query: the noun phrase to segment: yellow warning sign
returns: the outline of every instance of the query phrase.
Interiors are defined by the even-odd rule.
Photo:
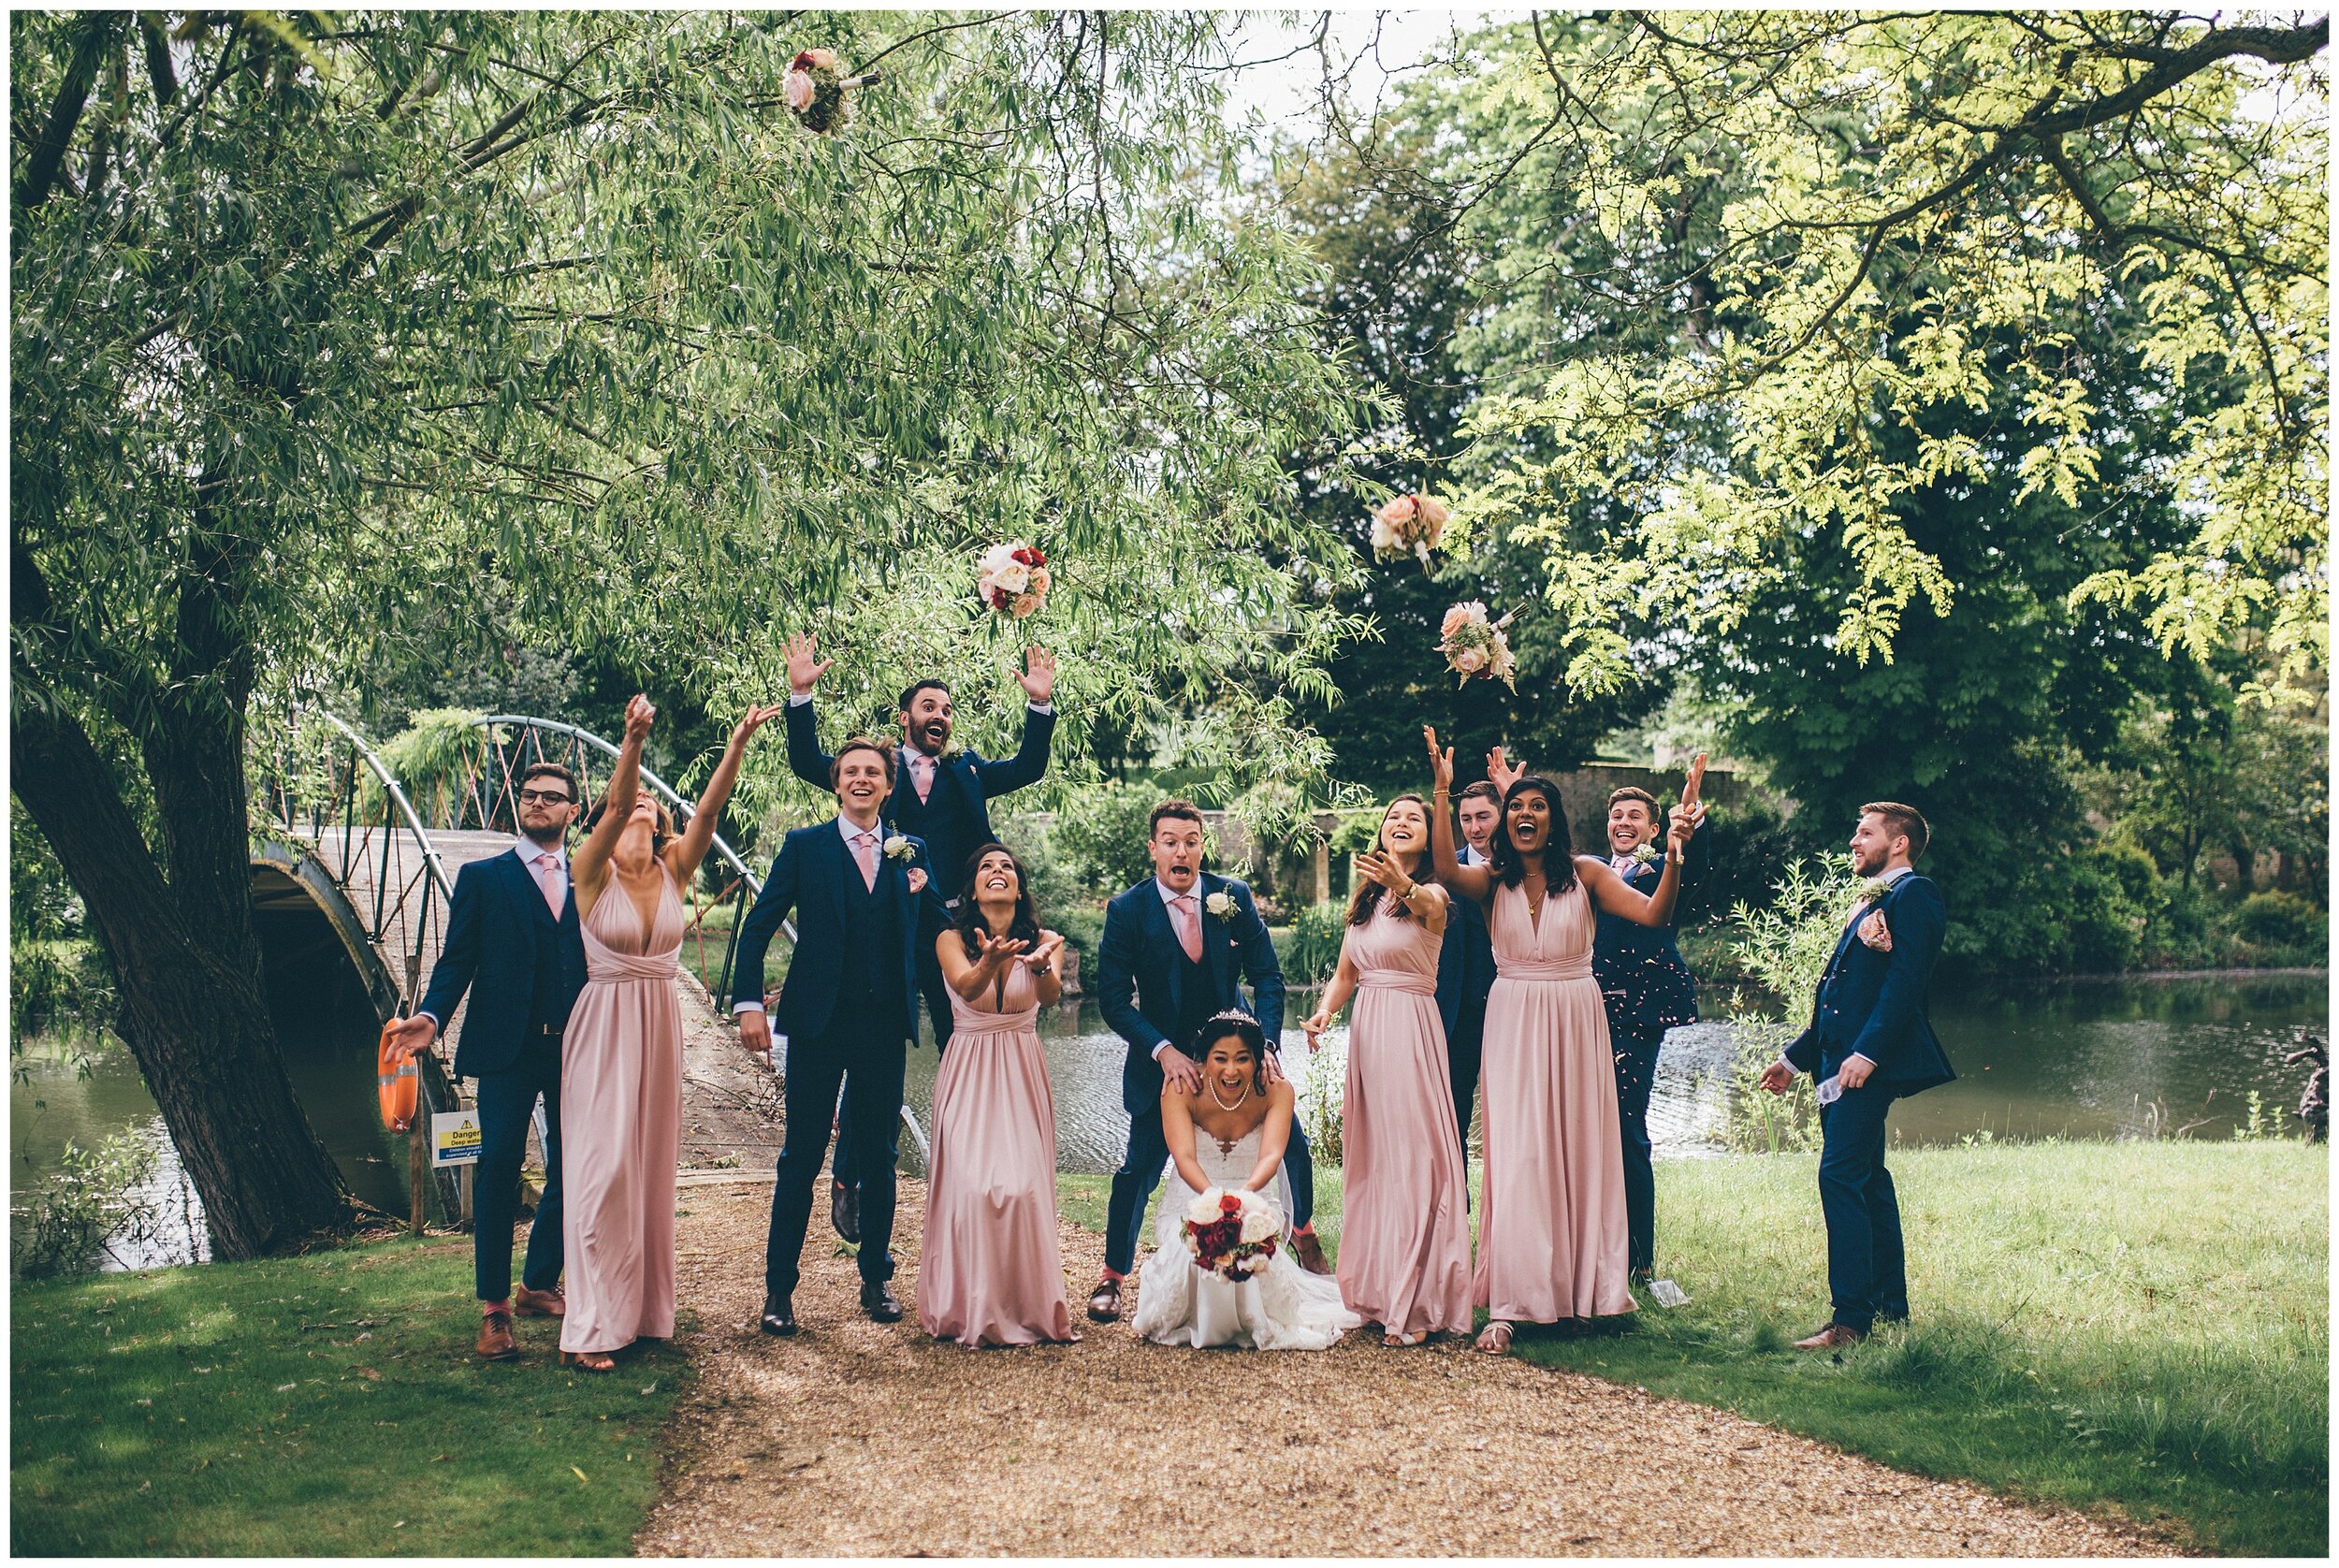
[[[476,1162],[481,1155],[482,1137],[475,1111],[466,1111],[432,1113],[431,1127],[434,1168]]]

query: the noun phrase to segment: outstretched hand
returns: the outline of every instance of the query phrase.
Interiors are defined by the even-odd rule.
[[[976,960],[978,967],[988,973],[995,973],[1029,946],[1024,939],[1006,936],[995,936],[986,931],[978,931],[979,951]]]
[[[1450,791],[1454,777],[1453,748],[1440,749],[1434,727],[1425,726],[1423,732],[1429,749],[1433,786],[1436,791]]]
[[[1022,961],[1025,966],[1036,974],[1047,970],[1063,946],[1065,938],[1061,933],[1044,933],[1041,941],[1028,952],[1022,955]]]
[[[1523,762],[1513,763],[1506,761],[1504,747],[1497,745],[1488,754],[1488,778],[1503,795],[1507,796],[1509,790],[1528,770]]]
[[[637,743],[646,738],[655,719],[656,710],[645,695],[637,693],[629,703],[625,712],[623,738],[628,742]]]
[[[1702,803],[1692,801],[1672,808],[1668,832],[1668,851],[1677,856],[1685,854],[1689,844],[1704,819],[1705,808]]]
[[[1700,804],[1703,779],[1707,769],[1707,754],[1702,751],[1696,754],[1687,774],[1682,792],[1680,804],[1685,806]]]
[[[1392,893],[1409,891],[1415,885],[1412,878],[1395,860],[1376,849],[1359,854],[1356,864],[1359,874]]]
[[[437,1036],[437,1027],[429,1016],[417,1014],[394,1023],[386,1032],[390,1047],[409,1059],[420,1056],[429,1049]]]
[[[791,634],[784,645],[787,673],[792,693],[796,696],[809,696],[821,675],[833,667],[834,661],[822,661],[818,658],[815,635],[809,633]]]
[[[743,747],[762,726],[784,712],[784,704],[758,705],[751,704],[734,728],[730,742],[734,747]]]
[[[1017,675],[1031,704],[1043,706],[1051,702],[1056,675],[1056,665],[1053,656],[1045,648],[1035,646],[1026,649],[1025,669]]]

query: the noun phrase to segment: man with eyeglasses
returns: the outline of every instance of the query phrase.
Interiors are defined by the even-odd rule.
[[[474,1184],[474,1275],[483,1320],[475,1352],[490,1361],[516,1357],[513,1314],[559,1318],[564,1313],[559,1096],[562,1033],[587,976],[580,921],[570,885],[564,835],[579,810],[577,782],[562,765],[541,762],[527,767],[518,782],[516,819],[522,835],[513,851],[472,863],[459,870],[449,907],[443,947],[427,993],[413,1016],[395,1027],[392,1041],[412,1056],[427,1051],[467,992],[471,995],[453,1067],[457,1077],[476,1078],[481,1149]],[[511,1277],[517,1192],[528,1131],[540,1096],[546,1114],[545,1186],[530,1230],[516,1304]]]

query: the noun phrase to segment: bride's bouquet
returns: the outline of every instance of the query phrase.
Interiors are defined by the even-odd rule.
[[[872,70],[854,77],[845,76],[835,52],[823,47],[801,51],[792,60],[783,81],[783,93],[788,109],[807,130],[825,135],[841,130],[850,122],[852,110],[851,91],[879,81],[882,74]]]
[[[1197,1266],[1236,1283],[1266,1271],[1281,1241],[1282,1218],[1271,1203],[1257,1193],[1211,1188],[1199,1195],[1188,1208],[1182,1237]]]
[[[1046,556],[1039,547],[1018,543],[995,544],[984,553],[978,564],[980,595],[986,605],[996,612],[1020,620],[1043,607],[1053,581]]]
[[[1371,529],[1371,543],[1379,560],[1389,561],[1414,556],[1427,566],[1431,552],[1438,547],[1448,515],[1445,505],[1424,495],[1407,494],[1397,496],[1373,512]]]
[[[1497,677],[1515,690],[1516,661],[1505,632],[1518,612],[1515,609],[1497,620],[1490,620],[1485,603],[1474,601],[1450,606],[1443,617],[1439,651],[1445,656],[1449,670],[1460,676],[1463,684],[1475,677]]]

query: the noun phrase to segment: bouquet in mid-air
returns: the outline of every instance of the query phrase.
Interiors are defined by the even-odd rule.
[[[1515,610],[1492,621],[1483,602],[1472,601],[1450,606],[1443,618],[1439,648],[1450,671],[1460,675],[1465,685],[1471,678],[1494,677],[1515,690],[1516,660],[1505,632],[1518,614]]]
[[[1443,504],[1424,495],[1403,494],[1391,499],[1373,514],[1371,542],[1378,559],[1388,561],[1412,556],[1427,566],[1431,553],[1438,547],[1449,514]]]
[[[1246,1191],[1226,1191],[1213,1186],[1198,1196],[1189,1207],[1183,1227],[1184,1242],[1198,1267],[1236,1283],[1266,1271],[1277,1249],[1282,1229],[1281,1215],[1261,1195]]]
[[[872,71],[850,78],[843,76],[835,52],[823,47],[801,51],[792,61],[782,83],[787,108],[806,129],[823,135],[841,130],[851,119],[851,90],[879,81],[881,73]]]
[[[1045,552],[1035,546],[1016,542],[997,544],[985,552],[978,563],[979,591],[983,603],[995,611],[1020,620],[1043,607],[1053,581]]]

